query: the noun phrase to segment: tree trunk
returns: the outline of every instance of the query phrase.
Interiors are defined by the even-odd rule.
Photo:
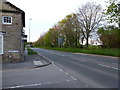
[[[90,46],[89,45],[88,40],[89,42],[89,38],[87,36],[86,41],[86,47]]]

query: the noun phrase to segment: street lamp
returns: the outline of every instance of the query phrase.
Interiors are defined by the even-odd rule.
[[[30,23],[32,19],[30,17],[29,22],[29,46],[30,44]]]

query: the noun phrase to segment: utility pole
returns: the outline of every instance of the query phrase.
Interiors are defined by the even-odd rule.
[[[30,17],[29,22],[29,46],[30,44],[30,27],[31,21],[32,19]]]

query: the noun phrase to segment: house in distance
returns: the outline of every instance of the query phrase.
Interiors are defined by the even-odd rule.
[[[11,3],[7,1],[4,0],[0,1],[0,58],[2,58],[2,62],[17,62],[23,60],[24,60],[24,43],[27,39],[26,40],[27,36],[26,34],[25,36],[25,30],[23,29],[25,26],[25,12]]]

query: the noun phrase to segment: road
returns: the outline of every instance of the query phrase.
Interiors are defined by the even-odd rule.
[[[36,48],[32,48],[34,51],[48,59],[53,63],[51,65],[39,68],[23,69],[13,69],[3,70],[2,73],[2,84],[3,89],[12,88],[118,88],[118,71],[120,70],[118,67],[118,58],[114,57],[102,56],[96,55],[92,55],[76,53],[72,53],[59,51],[51,50]],[[17,67],[17,66],[18,65],[14,66]]]
[[[60,87],[65,88],[82,88],[82,84],[77,81],[76,78],[73,77],[67,74],[66,73],[66,72],[61,71],[61,69],[54,65],[52,65],[48,66],[39,68],[27,69],[22,70],[24,69],[18,70],[19,69],[13,70],[8,70],[3,71],[2,86],[3,90],[15,88],[62,88]]]
[[[118,88],[118,72],[120,69],[118,67],[118,58],[114,57],[105,56],[95,55],[91,55],[75,53],[71,53],[58,51],[52,50],[34,48],[33,50],[37,52],[42,55],[43,55],[52,61],[58,67],[62,70],[66,72],[70,75],[76,78],[77,80],[78,81],[82,83],[87,87],[92,88]]]

